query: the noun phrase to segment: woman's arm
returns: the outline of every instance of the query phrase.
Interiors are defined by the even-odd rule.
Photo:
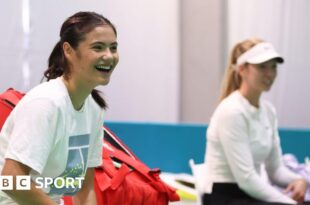
[[[304,197],[305,193],[307,189],[307,182],[299,175],[295,173],[294,173],[290,170],[283,164],[282,157],[282,153],[280,145],[279,138],[278,134],[276,134],[274,140],[274,145],[270,154],[266,161],[265,166],[266,164],[266,170],[271,181],[277,185],[282,187],[286,187],[287,192],[291,192],[291,197],[296,200],[299,200]]]
[[[273,146],[270,154],[267,159],[265,164],[266,166],[266,170],[271,181],[279,186],[286,187],[284,193],[288,194],[291,198],[300,203],[304,201],[304,199],[307,189],[307,182],[298,174],[294,173],[284,166],[282,159],[282,152],[278,130],[276,118],[274,116],[274,126],[273,130],[274,134],[273,139]]]
[[[86,172],[86,173],[81,190],[76,194],[73,198],[74,205],[97,205],[96,195],[94,189],[94,168],[88,168]]]
[[[30,190],[18,190],[14,187],[13,186],[13,190],[3,190],[7,195],[11,197],[14,201],[21,205],[57,205],[57,204],[50,199],[42,190],[35,187],[35,183],[31,181],[31,186]],[[3,167],[1,175],[4,176],[4,175],[9,176],[13,176],[14,184],[16,184],[15,182],[16,176],[29,176],[30,168],[27,166],[21,163],[14,160],[8,159],[6,159]]]

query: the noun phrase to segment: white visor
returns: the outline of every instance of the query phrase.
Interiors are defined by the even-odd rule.
[[[284,61],[284,59],[276,52],[274,48],[270,43],[264,42],[263,43],[259,43],[241,55],[237,60],[237,65],[241,65],[246,63],[255,64],[260,64],[272,59],[276,59],[278,63],[283,63]]]

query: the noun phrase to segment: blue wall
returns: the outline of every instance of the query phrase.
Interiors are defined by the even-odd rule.
[[[145,123],[112,122],[111,122],[106,122],[105,125],[113,131],[141,160],[151,168],[159,168],[163,171],[168,172],[182,172],[191,173],[188,163],[189,159],[193,158],[196,163],[202,163],[204,158],[206,141],[205,137],[207,125],[185,124],[167,124]],[[283,153],[292,153],[296,155],[301,163],[303,162],[305,157],[310,155],[310,130],[300,130],[280,129],[281,142]]]
[[[305,157],[310,157],[310,130],[300,129],[290,129],[280,128],[279,131],[281,142],[281,146],[284,154],[287,153],[291,153],[295,155],[298,159],[300,163],[304,163]]]

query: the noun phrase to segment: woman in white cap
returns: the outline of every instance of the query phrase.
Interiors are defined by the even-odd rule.
[[[207,133],[207,146],[205,159],[207,170],[206,169],[207,178],[204,185],[205,193],[203,196],[203,205],[228,205],[232,204],[241,205],[286,204],[302,204],[307,187],[307,182],[299,176],[291,172],[285,168],[281,160],[282,153],[279,141],[276,113],[274,107],[269,103],[261,99],[262,92],[269,91],[277,75],[277,64],[284,62],[283,58],[277,53],[272,45],[259,39],[249,39],[239,43],[233,48],[224,80],[220,103],[212,116]],[[266,172],[269,178],[273,183],[286,188],[284,192],[275,188],[266,180],[262,180],[261,173],[262,164],[266,167]]]

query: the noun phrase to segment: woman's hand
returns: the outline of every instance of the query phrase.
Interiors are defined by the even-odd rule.
[[[88,168],[83,182],[81,190],[73,197],[73,204],[78,205],[97,205],[96,194],[94,188],[94,168]]]
[[[31,181],[30,188],[29,190],[19,190],[14,187],[14,189],[10,190],[3,190],[4,192],[16,202],[21,205],[34,205],[32,204],[39,205],[56,205],[56,203],[49,198],[41,189],[36,188],[35,183]],[[6,159],[4,163],[1,175],[8,176],[13,176],[14,181],[15,180],[17,175],[18,176],[29,176],[29,173],[31,169],[30,167],[12,159]],[[13,183],[16,184],[16,182]]]
[[[308,186],[307,181],[303,179],[299,179],[290,183],[287,187],[284,192],[286,193],[290,193],[290,197],[296,201],[299,203],[297,204],[302,204],[304,201],[305,194],[307,190]]]

